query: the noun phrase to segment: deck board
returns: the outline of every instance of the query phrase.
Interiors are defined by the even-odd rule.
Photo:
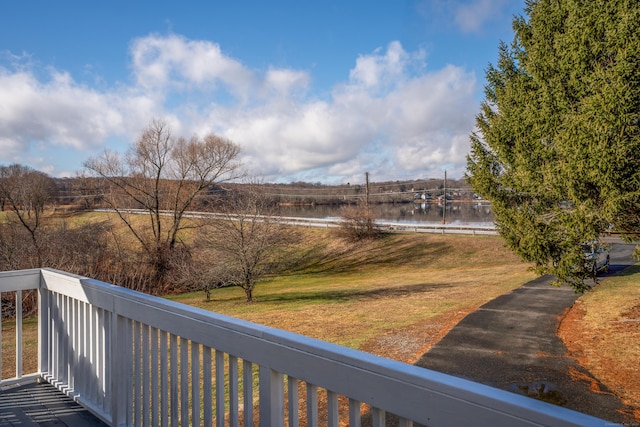
[[[9,426],[62,426],[108,426],[72,399],[48,383],[37,383],[33,381],[25,384],[20,384],[0,390],[0,427]]]

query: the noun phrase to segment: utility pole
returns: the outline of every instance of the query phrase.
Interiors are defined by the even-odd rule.
[[[444,181],[443,188],[444,186],[443,203],[443,211],[442,224],[446,224],[446,212],[447,196],[446,183],[447,179],[446,174],[446,170],[445,168],[444,175]]]
[[[366,183],[365,192],[365,204],[368,210],[369,206],[369,172],[365,172],[365,185]]]
[[[365,190],[365,212],[366,218],[367,232],[370,236],[373,232],[374,228],[373,219],[371,214],[369,197],[370,193],[369,184],[369,172],[365,172],[365,183],[366,181]]]

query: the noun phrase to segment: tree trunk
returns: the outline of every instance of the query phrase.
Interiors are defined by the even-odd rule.
[[[245,286],[244,289],[246,297],[246,302],[251,303],[249,302],[253,302],[252,295],[252,286]]]

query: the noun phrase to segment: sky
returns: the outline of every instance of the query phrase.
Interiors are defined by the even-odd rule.
[[[240,145],[242,166],[255,180],[284,183],[299,181],[334,184],[363,182],[366,171],[374,182],[431,178],[463,176],[476,114],[482,101],[486,67],[496,61],[499,41],[512,41],[512,17],[523,13],[524,0],[356,0],[184,1],[155,0],[121,1],[4,1],[0,18],[0,166],[19,162],[55,177],[76,176],[88,159],[101,155],[106,150],[125,153],[154,118],[169,123],[173,136],[189,138],[214,133]]]

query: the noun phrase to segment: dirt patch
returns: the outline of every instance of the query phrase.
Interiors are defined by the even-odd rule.
[[[468,314],[474,311],[479,307],[473,307],[460,311],[455,311],[446,313],[412,325],[393,329],[368,341],[361,347],[362,351],[399,361],[412,364],[418,360],[438,342],[458,323]]]
[[[634,408],[633,415],[636,421],[640,422],[640,369],[637,363],[629,364],[622,363],[610,353],[600,350],[609,347],[621,337],[630,344],[640,342],[640,305],[624,313],[617,319],[610,321],[606,331],[593,329],[585,320],[586,312],[581,302],[577,301],[574,305],[566,314],[559,327],[558,334],[567,347],[569,355],[577,360],[579,364],[585,368],[608,388],[614,392],[625,404]],[[592,387],[593,392],[602,392],[598,387]],[[580,375],[576,375],[576,380],[581,379]],[[625,351],[621,347],[619,351]]]

